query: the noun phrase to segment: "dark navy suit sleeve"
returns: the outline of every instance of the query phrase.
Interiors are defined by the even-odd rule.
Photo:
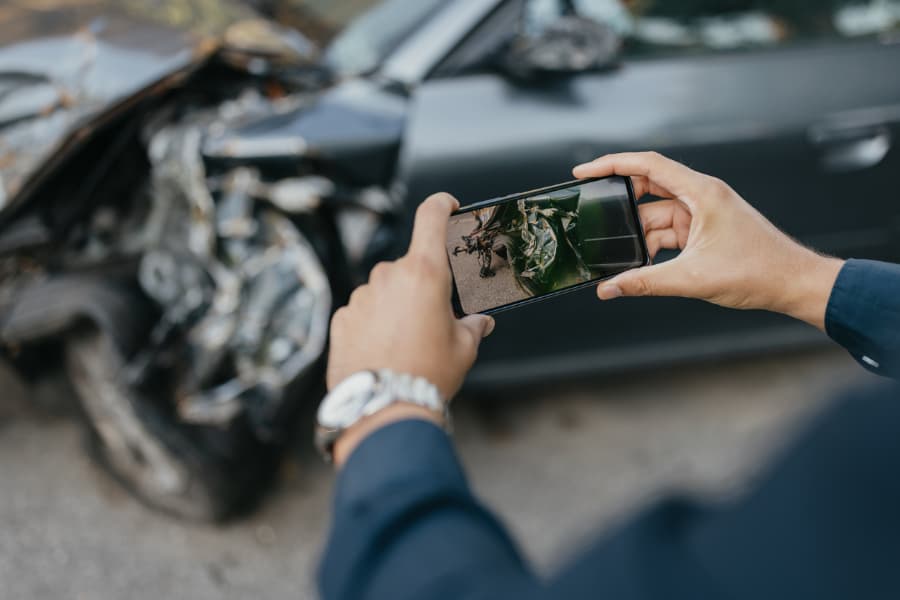
[[[319,587],[324,600],[490,599],[613,598],[617,600],[672,600],[701,598],[710,600],[900,598],[900,476],[900,394],[894,386],[877,390],[851,393],[823,415],[747,496],[726,505],[709,506],[676,498],[662,501],[595,544],[551,578],[540,578],[532,571],[499,521],[473,496],[448,437],[433,424],[414,420],[397,423],[375,432],[358,446],[340,473],[335,494],[332,529],[319,571]],[[828,305],[826,323],[829,334],[871,370],[893,376],[898,373],[898,334],[900,330],[900,267],[856,260],[847,262],[839,276]]]
[[[900,378],[900,265],[875,261],[851,259],[846,262],[837,279],[831,294],[826,313],[826,330],[830,337],[849,351],[854,358],[870,371],[896,379]]]
[[[523,597],[535,583],[534,578],[505,529],[472,495],[449,439],[441,429],[426,421],[410,420],[390,425],[373,433],[355,449],[339,475],[334,502],[332,530],[319,572],[320,591],[324,599],[451,599]]]

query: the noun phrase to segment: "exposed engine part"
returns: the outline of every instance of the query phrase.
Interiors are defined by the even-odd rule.
[[[312,175],[301,178],[286,179],[269,186],[266,195],[267,199],[274,205],[285,212],[292,213],[310,212],[319,206],[324,199],[334,196],[336,189],[335,183],[324,177]]]
[[[208,182],[211,189],[223,191],[228,197],[220,201],[220,209],[219,226],[223,226],[222,218],[226,220],[230,217],[222,216],[222,210],[229,214],[239,209],[243,202],[254,198],[267,201],[282,211],[289,214],[309,214],[319,208],[323,203],[334,199],[337,193],[337,186],[331,179],[315,174],[279,179],[272,182],[262,182],[258,169],[241,167],[230,172],[222,179],[212,179]],[[359,204],[366,202],[367,190],[362,190],[358,195]],[[252,215],[248,214],[246,218],[252,220]],[[228,204],[227,208],[222,204]]]
[[[252,405],[252,422],[262,437],[268,434],[267,416],[274,415],[284,388],[319,359],[325,346],[331,306],[329,281],[313,248],[288,218],[270,207],[288,205],[292,212],[310,212],[333,190],[333,184],[318,176],[264,184],[255,170],[238,167],[217,178],[217,191],[211,193],[200,151],[204,134],[198,123],[211,122],[209,115],[191,115],[180,123],[163,128],[151,138],[152,184],[157,238],[142,258],[139,279],[144,290],[162,306],[163,315],[154,337],[155,345],[145,349],[132,368],[145,369],[154,363],[146,358],[170,343],[173,329],[184,333],[177,338],[183,358],[176,395],[179,416],[188,422],[222,426],[248,405]]]

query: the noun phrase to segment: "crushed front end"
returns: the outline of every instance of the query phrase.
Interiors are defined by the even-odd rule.
[[[217,521],[251,505],[272,476],[302,407],[319,398],[330,313],[374,262],[391,253],[403,220],[389,187],[403,124],[405,101],[366,82],[334,82],[316,64],[313,49],[300,35],[259,19],[234,24],[213,41],[180,34],[159,48],[134,48],[133,40],[159,39],[159,29],[104,17],[66,35],[35,37],[0,50],[0,348],[27,378],[39,378],[57,367],[67,372],[78,397],[98,460],[147,504],[183,517]],[[67,61],[56,60],[62,47]]]

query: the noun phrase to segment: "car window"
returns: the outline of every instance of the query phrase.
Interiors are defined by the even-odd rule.
[[[466,37],[464,41],[443,60],[429,76],[437,78],[452,76],[465,72],[477,71],[495,63],[510,41],[519,34],[526,0],[508,0],[500,5]]]
[[[533,35],[565,14],[576,14],[606,23],[622,36],[626,54],[650,54],[680,51],[712,51],[771,46],[816,38],[854,38],[900,32],[900,0],[680,0],[676,2],[671,0],[527,0],[523,28]]]
[[[384,0],[354,20],[342,31],[336,37],[326,51],[325,62],[341,75],[356,75],[365,73],[374,69],[413,32],[445,5],[445,0]]]

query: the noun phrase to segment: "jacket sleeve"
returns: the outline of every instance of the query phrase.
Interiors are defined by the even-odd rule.
[[[608,598],[620,600],[673,600],[703,598],[710,600],[900,598],[900,575],[895,558],[900,555],[900,436],[900,404],[896,387],[876,392],[854,392],[818,421],[750,494],[726,505],[710,506],[682,499],[665,499],[592,546],[552,577],[540,580],[528,567],[501,524],[472,497],[447,436],[432,424],[421,421],[399,422],[374,433],[357,448],[341,473],[336,494],[332,530],[318,576],[322,599],[530,600]]]
[[[846,348],[859,363],[872,372],[896,379],[900,378],[900,265],[875,261],[851,259],[847,261],[839,274],[829,299],[825,321],[827,334],[836,342]]]
[[[334,500],[332,529],[318,575],[320,592],[324,600],[411,599],[527,598],[537,582],[502,525],[473,497],[448,436],[434,424],[417,419],[392,424],[371,434],[353,452],[339,475]]]

